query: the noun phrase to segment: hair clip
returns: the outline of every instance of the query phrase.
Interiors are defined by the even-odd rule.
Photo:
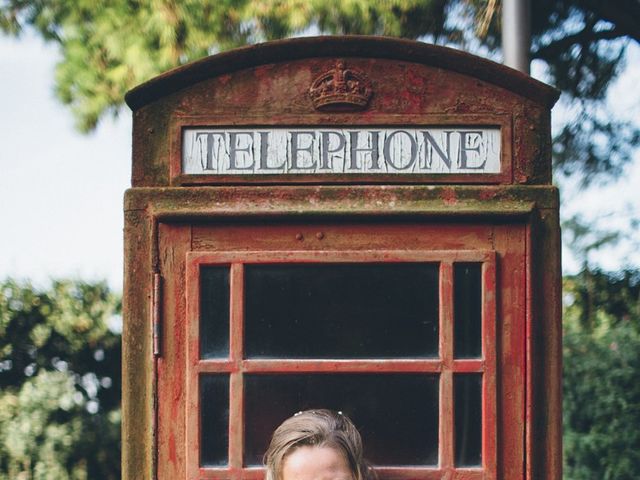
[[[293,415],[294,417],[302,414],[303,412],[301,411],[299,411]]]

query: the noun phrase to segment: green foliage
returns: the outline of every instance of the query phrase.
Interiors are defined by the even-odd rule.
[[[586,269],[578,275],[565,277],[564,282],[565,297],[570,301],[570,307],[565,308],[565,324],[577,326],[589,332],[602,329],[606,330],[624,323],[629,323],[633,325],[640,331],[640,270],[626,270],[615,273],[608,273],[598,270]]]
[[[41,1],[7,0],[0,8],[0,26],[6,33],[17,34],[27,26],[34,28],[45,38],[60,45],[63,58],[56,70],[56,90],[58,97],[72,108],[81,131],[93,130],[104,113],[117,114],[129,89],[169,69],[212,53],[249,43],[280,38],[300,33],[313,25],[332,33],[364,33],[416,37],[442,28],[445,0],[392,0],[383,4],[367,0],[266,0],[260,1],[238,0],[188,0],[177,2],[162,0],[134,1],[130,0],[98,1],[81,0],[70,2],[66,0]]]
[[[640,41],[640,4],[633,0],[622,0],[615,2],[604,2],[592,0],[535,0],[531,8],[532,59],[544,62],[550,82],[563,92],[562,102],[573,114],[573,118],[562,127],[554,139],[553,154],[557,173],[580,178],[585,185],[595,179],[605,180],[619,177],[640,142],[640,130],[637,123],[629,119],[615,119],[608,110],[606,100],[608,88],[625,66],[625,51],[631,41]],[[501,43],[501,15],[491,15],[483,42],[494,50]],[[471,13],[477,26],[482,24],[486,11],[487,0],[471,0]]]
[[[116,113],[123,101],[125,92],[137,84],[186,61],[204,56],[216,48],[227,48],[245,43],[248,38],[248,28],[241,22],[240,11],[248,1],[218,0],[210,2],[186,1],[178,3],[170,1],[130,1],[126,0],[104,1],[82,0],[71,2],[64,0],[43,1],[11,1],[0,10],[6,32],[20,32],[25,25],[31,25],[46,39],[56,42],[61,46],[63,61],[58,65],[56,75],[56,90],[58,97],[72,108],[78,120],[78,126],[83,132],[94,128],[100,116],[106,112]]]
[[[98,478],[107,480],[119,478],[120,394],[120,335],[109,328],[109,322],[117,323],[120,308],[119,299],[109,291],[105,285],[66,281],[54,282],[49,291],[39,291],[28,285],[8,280],[0,284],[0,480],[76,480]]]
[[[564,312],[564,345],[563,349],[564,371],[563,403],[564,415],[564,478],[571,480],[590,480],[596,478],[606,480],[635,480],[640,469],[640,359],[640,271],[628,271],[612,274],[599,271],[585,270],[578,275],[566,278],[564,282],[565,307]]]

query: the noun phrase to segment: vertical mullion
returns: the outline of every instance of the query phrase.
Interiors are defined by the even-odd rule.
[[[244,264],[240,263],[232,263],[230,270],[230,293],[231,297],[230,306],[230,360],[234,362],[241,362],[243,358],[243,332],[244,322],[243,318],[244,314]]]
[[[243,445],[244,441],[243,408],[244,404],[243,393],[243,375],[241,367],[243,357],[244,297],[244,265],[240,263],[233,263],[230,268],[230,339],[230,359],[234,366],[230,380],[229,442],[229,465],[233,473],[233,478],[239,478],[243,464]]]
[[[187,384],[186,389],[186,412],[195,412],[197,414],[185,415],[185,425],[187,433],[187,444],[185,450],[186,472],[188,478],[195,478],[199,471],[201,452],[201,439],[200,392],[198,364],[200,353],[200,297],[202,293],[200,287],[200,264],[194,261],[187,263],[186,274],[186,284],[187,302],[186,306],[187,326],[188,331],[187,335],[186,358],[187,362],[186,369]]]
[[[483,264],[482,277],[482,349],[485,366],[483,375],[482,390],[482,420],[483,424],[482,435],[482,456],[488,479],[495,479],[497,474],[497,416],[496,405],[497,401],[496,378],[496,293],[496,260],[495,254]]]
[[[454,330],[453,321],[454,316],[453,307],[453,266],[451,261],[443,261],[440,265],[440,336],[439,344],[442,367],[440,382],[440,413],[439,426],[440,446],[439,450],[440,462],[440,468],[445,472],[454,468],[454,421],[453,398],[453,334]]]

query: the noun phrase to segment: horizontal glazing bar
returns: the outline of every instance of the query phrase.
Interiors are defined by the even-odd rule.
[[[194,367],[197,373],[231,373],[240,371],[241,367],[241,362],[236,362],[225,360],[202,360],[197,363]]]
[[[444,478],[454,480],[484,480],[486,475],[485,472],[479,469],[436,469],[416,467],[376,467],[375,470],[379,478],[392,478],[395,480],[430,480],[434,479],[441,480]]]
[[[395,480],[440,480],[443,478],[450,478],[453,480],[483,480],[486,474],[480,469],[447,469],[414,467],[374,467],[379,478],[392,478]],[[252,480],[264,480],[265,470],[261,468],[223,469],[201,468],[199,474],[200,479],[225,480],[231,479]],[[447,472],[449,476],[444,477]]]
[[[248,265],[283,263],[355,263],[360,262],[373,263],[414,262],[486,262],[492,258],[492,252],[477,250],[418,250],[414,251],[398,250],[360,250],[358,251],[247,251],[235,252],[223,251],[214,253],[191,252],[187,254],[188,262],[198,265],[211,265],[236,263],[244,263]]]
[[[242,367],[245,372],[253,373],[282,372],[367,372],[371,373],[384,372],[412,372],[437,373],[441,371],[442,366],[440,360],[315,360],[247,360],[242,362]]]
[[[241,371],[248,373],[265,373],[318,372],[394,372],[437,373],[447,370],[440,360],[422,359],[381,360],[377,359],[363,360],[247,360],[236,362],[225,360],[200,360],[195,369],[200,373],[227,373]],[[452,371],[456,373],[483,373],[485,368],[485,361],[477,359],[452,361]]]
[[[452,363],[452,371],[459,373],[469,373],[484,372],[485,368],[485,361],[480,359],[467,359],[463,360],[454,360]]]

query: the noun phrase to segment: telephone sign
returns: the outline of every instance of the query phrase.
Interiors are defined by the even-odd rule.
[[[434,174],[453,173],[500,173],[500,129],[407,127],[391,129],[287,129],[283,128],[242,130],[236,129],[187,129],[183,130],[182,163],[182,172],[186,174],[290,174],[311,173],[319,175],[329,173],[373,174],[378,173]]]

